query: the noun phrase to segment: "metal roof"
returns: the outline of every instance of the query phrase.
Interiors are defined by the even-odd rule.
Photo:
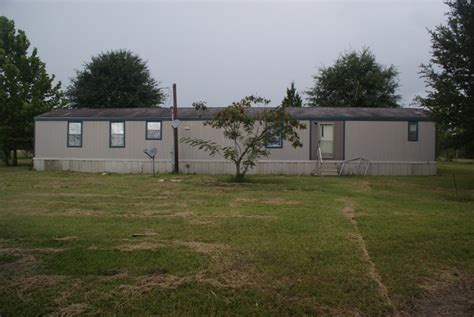
[[[418,108],[370,108],[348,107],[292,107],[287,110],[294,118],[302,120],[362,120],[385,121],[404,121],[408,120],[427,121],[432,121],[428,111]],[[172,112],[170,108],[115,108],[101,109],[84,108],[80,109],[59,109],[48,112],[35,117],[35,120],[147,120],[152,119],[171,120]],[[178,108],[178,119],[183,120],[206,120],[211,118],[216,113],[224,109],[223,107],[208,107],[207,110],[195,110],[194,108],[186,107],[184,108]],[[264,109],[256,107],[250,109],[250,113],[255,113]]]
[[[148,117],[155,118],[171,118],[171,110],[167,108],[93,108],[83,108],[79,109],[59,109],[44,113],[35,118],[63,118],[67,119],[74,118],[144,118]]]

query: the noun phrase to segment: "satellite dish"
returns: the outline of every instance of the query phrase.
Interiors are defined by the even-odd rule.
[[[145,148],[144,153],[147,155],[151,158],[153,159],[156,156],[157,152],[157,148],[153,147],[155,148],[147,149],[146,150]]]
[[[145,149],[143,152],[153,161],[152,164],[153,176],[155,176],[155,157],[157,153],[157,148],[153,148],[149,149]]]
[[[180,120],[176,119],[174,120],[173,120],[171,124],[173,128],[178,128],[180,124]]]

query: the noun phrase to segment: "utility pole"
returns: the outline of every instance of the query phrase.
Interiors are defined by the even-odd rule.
[[[175,123],[174,125],[173,123],[174,146],[174,171],[175,173],[179,173],[179,160],[178,139],[178,127]],[[173,121],[176,121],[178,117],[177,98],[177,93],[176,84],[173,84],[173,113],[172,111],[173,117]]]

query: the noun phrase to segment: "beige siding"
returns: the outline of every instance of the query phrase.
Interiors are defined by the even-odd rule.
[[[302,123],[306,125],[306,129],[299,131],[300,140],[303,145],[303,147],[293,148],[289,142],[285,141],[283,143],[283,147],[281,148],[268,149],[270,153],[269,157],[263,159],[274,160],[308,160],[309,158],[310,147],[309,126],[309,121],[302,121]],[[179,130],[179,137],[194,137],[206,140],[210,140],[222,145],[232,145],[229,141],[225,139],[221,132],[209,126],[203,126],[203,121],[182,121]],[[186,144],[180,144],[179,151],[181,160],[195,160],[210,159],[208,153]],[[218,154],[214,159],[223,159]],[[172,131],[168,132],[171,136]]]
[[[126,121],[125,128],[125,148],[109,148],[109,121],[83,121],[83,127],[82,148],[73,148],[67,147],[67,121],[36,121],[35,126],[35,157],[46,158],[77,158],[100,159],[146,159],[143,149],[157,147],[158,151],[157,159],[170,159],[172,146],[172,129],[169,121],[162,121],[162,140],[145,140],[145,121]]]
[[[126,121],[126,148],[109,148],[109,121],[83,121],[83,146],[79,148],[67,148],[67,121],[36,121],[35,136],[36,158],[94,160],[141,160],[148,161],[143,151],[145,148],[158,147],[157,160],[170,162],[173,141],[171,121],[162,121],[162,140],[145,140],[145,121]],[[408,142],[407,138],[408,128],[408,122],[378,121],[345,121],[345,160],[361,156],[372,161],[434,161],[435,129],[433,122],[419,122],[419,140],[415,142]],[[308,127],[299,133],[303,147],[294,149],[288,142],[284,142],[282,149],[269,149],[270,154],[269,158],[262,158],[263,161],[309,161],[310,149],[310,140],[309,121],[301,121]],[[196,137],[208,140],[212,140],[219,144],[230,144],[224,139],[223,134],[208,126],[203,126],[203,121],[182,121],[179,130],[179,137]],[[205,152],[185,144],[179,144],[180,160],[196,166],[198,161],[215,160],[223,160],[220,156],[212,158]],[[337,132],[342,128],[342,124],[337,123],[338,127]],[[337,160],[342,160],[337,149]],[[336,132],[336,140],[338,144],[343,142],[337,138]],[[219,167],[223,171],[229,167]]]
[[[418,127],[419,131],[418,136],[418,142],[408,142],[408,122],[404,121],[346,121],[345,132],[345,160],[360,157],[373,161],[435,161],[435,126],[433,122],[419,122]]]

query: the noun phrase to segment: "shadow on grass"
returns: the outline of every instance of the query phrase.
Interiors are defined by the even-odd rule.
[[[271,177],[259,176],[247,176],[243,178],[238,178],[232,175],[221,175],[217,177],[217,178],[220,182],[234,184],[281,184],[286,183],[288,182],[281,178],[276,178],[279,176],[273,175]]]
[[[2,161],[0,161],[0,168],[20,168],[24,169],[26,168],[32,170],[33,166],[32,158],[19,158],[18,161],[18,165],[16,166],[8,166]]]

